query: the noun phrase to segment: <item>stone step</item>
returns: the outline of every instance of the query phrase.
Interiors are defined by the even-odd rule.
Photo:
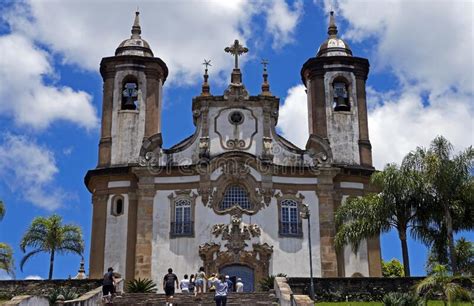
[[[247,305],[251,306],[266,305],[277,305],[277,300],[273,293],[263,292],[257,292],[255,293],[230,293],[227,297],[227,305]],[[152,306],[165,305],[166,297],[164,294],[143,293],[125,293],[121,296],[114,297],[113,305],[143,305]],[[178,306],[191,305],[201,306],[208,305],[215,305],[214,298],[214,293],[204,293],[198,299],[191,294],[176,293],[173,300],[173,305],[180,305]]]

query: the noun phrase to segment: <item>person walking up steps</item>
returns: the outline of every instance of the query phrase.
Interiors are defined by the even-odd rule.
[[[193,294],[194,293],[195,285],[195,278],[194,274],[191,274],[189,281],[189,292]]]
[[[166,305],[172,305],[173,298],[175,293],[175,285],[176,283],[176,288],[179,288],[178,279],[171,268],[168,269],[168,274],[166,274],[163,280],[163,288],[165,292],[166,296]]]
[[[215,287],[215,283],[217,279],[217,278],[215,273],[212,273],[210,278],[208,280],[208,291],[211,292],[215,292],[216,288]]]
[[[196,291],[195,296],[198,297],[204,292],[204,285],[207,280],[207,277],[205,272],[204,271],[204,267],[200,267],[200,268],[196,275],[195,286]]]
[[[236,292],[243,292],[244,285],[241,279],[242,278],[238,278],[236,284]]]
[[[188,279],[188,275],[186,274],[185,273],[184,277],[185,278],[180,281],[180,288],[182,293],[188,293],[190,292],[189,288],[190,284],[190,281]]]
[[[215,286],[215,298],[216,306],[226,306],[228,289],[228,285],[227,283],[224,275],[220,275],[218,280],[216,277],[213,283],[214,288]]]

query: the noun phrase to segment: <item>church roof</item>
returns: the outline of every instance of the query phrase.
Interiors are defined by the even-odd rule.
[[[329,56],[352,56],[352,51],[348,44],[342,39],[336,36],[338,32],[336,24],[333,10],[330,13],[330,18],[328,30],[328,37],[320,46],[316,56],[318,57]]]
[[[123,41],[116,50],[115,54],[116,56],[131,55],[149,57],[154,57],[153,53],[148,42],[141,37],[141,27],[139,21],[139,14],[138,10],[135,14],[135,18],[133,26],[131,32],[132,34],[130,38]]]

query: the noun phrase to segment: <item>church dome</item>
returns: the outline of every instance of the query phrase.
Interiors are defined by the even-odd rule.
[[[328,30],[328,34],[329,36],[320,46],[316,56],[318,57],[329,56],[352,56],[352,52],[348,44],[343,40],[337,36],[338,31],[335,22],[334,16],[334,12],[330,11],[330,20]]]
[[[136,12],[134,23],[131,32],[132,34],[130,38],[123,41],[121,43],[116,50],[115,53],[116,56],[134,55],[137,56],[152,57],[154,56],[152,51],[148,42],[141,37],[141,28],[139,22],[139,12]]]

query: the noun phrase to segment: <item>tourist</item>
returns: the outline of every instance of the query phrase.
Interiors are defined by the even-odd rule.
[[[232,292],[233,290],[233,283],[230,279],[229,275],[226,275],[225,278],[225,280],[227,284],[228,288],[228,292]]]
[[[242,278],[238,278],[236,284],[236,292],[243,292],[244,285],[241,279]]]
[[[189,289],[190,281],[187,274],[185,274],[183,279],[180,282],[180,286],[179,284],[182,293],[189,293],[190,291]]]
[[[213,284],[215,288],[215,298],[216,306],[226,306],[228,289],[228,285],[227,283],[224,275],[220,275],[218,280],[216,277],[213,283]]]
[[[208,280],[208,291],[211,292],[215,292],[216,289],[215,284],[216,280],[217,282],[217,278],[215,273],[213,273],[212,275],[211,273],[211,277]]]
[[[107,273],[104,274],[103,281],[102,291],[103,293],[103,297],[106,303],[111,303],[113,298],[113,296],[115,293],[115,286],[114,271],[112,267],[109,267]]]
[[[195,285],[195,279],[194,274],[191,274],[189,281],[189,291],[190,293],[194,293]]]
[[[196,291],[195,296],[198,296],[200,292],[202,294],[204,291],[204,284],[207,279],[206,273],[204,271],[204,267],[200,267],[199,271],[197,272],[196,277],[195,283]]]
[[[163,280],[163,288],[165,292],[166,298],[166,305],[172,305],[172,303],[175,291],[175,285],[176,283],[176,288],[179,288],[178,279],[176,275],[173,272],[172,268],[168,268],[168,274],[166,274]]]

